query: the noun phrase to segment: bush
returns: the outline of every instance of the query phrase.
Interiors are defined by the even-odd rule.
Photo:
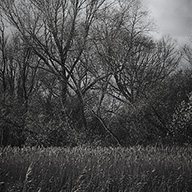
[[[182,144],[187,143],[192,143],[192,101],[191,101],[188,103],[187,103],[183,101],[176,109],[174,114],[173,114],[171,126],[172,126],[172,131],[173,137],[175,142]]]

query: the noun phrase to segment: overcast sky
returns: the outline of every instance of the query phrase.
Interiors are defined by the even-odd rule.
[[[192,30],[192,0],[142,0],[144,1],[148,4],[149,10],[154,18],[157,25],[158,34],[156,35],[159,36],[169,34],[174,37],[178,39],[178,41],[183,42],[187,42],[187,38]]]

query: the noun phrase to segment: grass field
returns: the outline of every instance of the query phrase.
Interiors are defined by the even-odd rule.
[[[5,148],[0,150],[0,191],[9,191],[14,192],[18,191],[25,192],[90,192],[98,192],[145,192],[171,192],[192,191],[192,147],[146,147],[136,146],[138,147],[126,148],[88,148],[84,147],[66,148],[25,148],[21,149],[15,148]]]

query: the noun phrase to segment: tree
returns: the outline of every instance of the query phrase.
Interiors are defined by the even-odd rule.
[[[18,34],[13,34],[11,38],[5,33],[6,28],[3,19],[1,20],[0,35],[1,35],[0,42],[0,87],[1,91],[0,106],[0,113],[1,135],[1,145],[16,145],[20,145],[24,144],[24,140],[26,139],[25,135],[27,131],[26,121],[28,112],[32,101],[32,95],[37,91],[38,87],[37,78],[39,70],[38,69],[38,58],[31,51],[23,42]]]
[[[141,23],[140,19],[145,16],[137,10],[138,15],[134,15],[134,21],[121,18],[126,24],[119,25],[117,29],[113,27],[110,28],[109,23],[106,19],[103,23],[102,29],[98,29],[101,37],[102,35],[102,40],[99,40],[100,42],[96,44],[98,51],[98,53],[103,62],[103,65],[106,65],[107,70],[109,69],[113,75],[113,79],[110,84],[114,93],[119,92],[129,103],[133,104],[140,97],[144,96],[147,91],[151,89],[159,82],[160,82],[171,74],[176,68],[180,60],[180,56],[176,49],[176,46],[170,39],[166,38],[158,42],[153,41],[151,37],[145,34],[145,30],[147,30],[147,26],[143,27],[138,31],[137,25]],[[110,25],[114,27],[116,23],[121,23],[115,18],[116,14],[110,22],[114,23]],[[130,27],[129,22],[133,25]],[[112,17],[110,15],[110,20]]]
[[[68,138],[72,139],[74,144],[77,140],[78,134],[87,140],[91,138],[108,138],[111,143],[121,144],[126,139],[123,135],[134,135],[133,139],[138,139],[141,132],[144,136],[149,129],[163,129],[166,119],[162,111],[168,108],[166,98],[160,98],[161,94],[166,96],[162,89],[169,80],[170,76],[174,73],[177,66],[180,61],[180,55],[173,41],[169,38],[163,38],[156,42],[149,33],[152,24],[140,0],[132,0],[128,1],[122,0],[107,1],[103,0],[52,0],[48,1],[42,0],[1,0],[0,9],[4,17],[14,29],[14,35],[8,40],[5,36],[3,24],[1,30],[1,89],[13,99],[15,109],[21,109],[22,125],[34,138],[38,137],[34,143],[43,143],[47,145],[68,145]]]
[[[142,101],[147,103],[149,98],[150,98],[148,93],[155,94],[155,88],[169,77],[176,69],[180,61],[180,55],[176,48],[176,44],[168,37],[164,38],[159,41],[155,41],[148,32],[151,30],[151,24],[150,20],[147,20],[147,12],[143,10],[141,2],[137,1],[129,1],[125,3],[122,1],[112,9],[104,9],[99,13],[97,22],[94,24],[93,37],[97,56],[100,60],[99,62],[100,71],[105,71],[109,78],[103,82],[104,91],[102,95],[101,89],[99,89],[102,96],[100,101],[104,103],[104,98],[107,99],[111,98],[111,104],[106,105],[104,106],[105,110],[99,116],[107,121],[105,117],[109,116],[109,121],[115,117],[119,118],[119,111],[122,111],[123,106],[127,105],[129,109],[125,115],[128,115],[135,111],[139,112],[142,107]],[[122,128],[116,125],[121,123],[119,122],[110,121],[117,126],[120,131]],[[116,106],[113,110],[112,106],[111,108],[113,99],[115,100]],[[109,123],[110,128],[114,126]],[[137,123],[135,129],[139,128]],[[153,110],[151,107],[149,110]]]
[[[103,4],[104,0],[95,1],[89,0],[72,0],[68,1],[66,0],[36,1],[29,0],[25,1],[1,1],[0,6],[6,15],[8,20],[20,33],[23,39],[40,59],[40,62],[45,70],[54,74],[59,79],[60,91],[60,98],[64,111],[66,107],[67,97],[71,89],[75,91],[81,101],[82,97],[77,86],[78,86],[74,76],[74,72],[76,67],[79,63],[81,56],[84,50],[88,39],[90,28],[95,18],[96,13]]]

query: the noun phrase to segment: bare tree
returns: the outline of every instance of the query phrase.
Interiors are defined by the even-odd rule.
[[[26,125],[27,114],[29,110],[29,103],[31,105],[32,97],[38,88],[37,83],[38,65],[39,65],[38,58],[31,51],[23,42],[20,38],[19,34],[12,34],[12,36],[7,35],[5,22],[2,18],[1,22],[0,33],[1,36],[0,41],[0,87],[1,91],[0,108],[1,139],[1,144],[6,145],[19,142],[24,142],[23,138],[24,134],[27,130]]]
[[[135,102],[141,95],[143,95],[157,83],[161,81],[177,68],[180,56],[176,49],[176,45],[168,37],[156,43],[148,33],[151,29],[151,22],[147,20],[147,12],[143,10],[142,5],[137,1],[129,1],[129,3],[122,3],[114,10],[104,10],[103,12],[104,16],[100,18],[96,27],[95,44],[98,51],[98,54],[106,67],[111,71],[113,75],[110,83],[111,87],[115,93],[120,93],[130,104]]]
[[[191,67],[192,63],[192,58],[191,54],[192,50],[191,43],[192,45],[192,35],[190,35],[189,38],[189,43],[185,45],[184,44],[183,50],[185,62],[186,60],[187,62]]]
[[[63,0],[49,1],[33,1],[30,0],[26,1],[19,1],[15,2],[9,1],[1,1],[1,7],[10,23],[14,25],[21,34],[23,39],[33,50],[39,57],[45,65],[47,70],[57,75],[61,83],[62,104],[65,105],[68,86],[71,86],[69,79],[74,80],[72,79],[74,69],[78,63],[82,54],[89,34],[89,30],[97,11],[102,5],[104,2],[103,0],[97,1],[80,0],[70,1]]]

